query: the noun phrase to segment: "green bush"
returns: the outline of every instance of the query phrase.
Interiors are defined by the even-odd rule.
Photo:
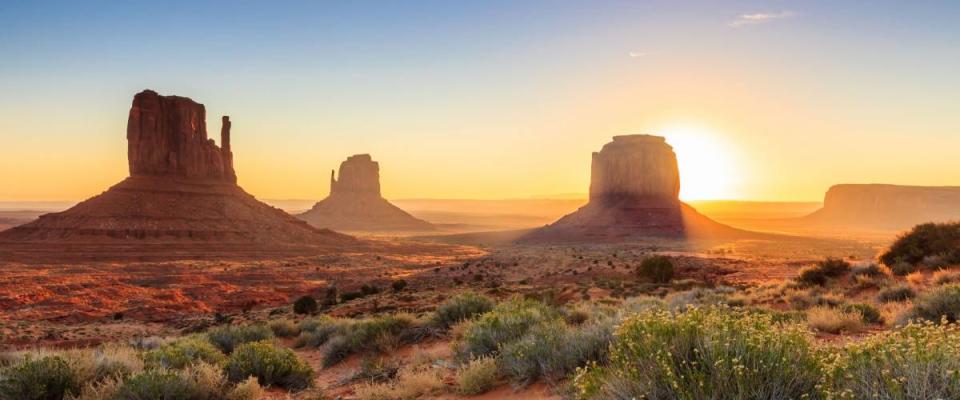
[[[639,275],[655,283],[667,283],[672,280],[674,273],[674,267],[670,258],[666,256],[659,255],[655,256],[649,257],[642,261],[637,271]]]
[[[0,398],[4,399],[31,400],[58,400],[69,394],[75,395],[79,393],[81,383],[67,361],[62,356],[47,356],[38,358],[32,358],[28,357],[0,370]]]
[[[494,306],[493,300],[483,296],[470,292],[466,292],[458,295],[440,305],[435,312],[435,319],[441,326],[450,326],[456,323],[490,311]]]
[[[318,347],[324,344],[334,335],[341,332],[345,323],[326,316],[317,318],[305,319],[298,324],[298,328],[300,333],[295,343],[295,347]]]
[[[960,221],[951,223],[928,223],[915,226],[912,230],[899,237],[880,258],[883,263],[891,267],[898,263],[906,263],[912,265],[920,264],[926,257],[939,257],[944,263],[954,263],[960,261]]]
[[[861,303],[857,303],[853,304],[849,304],[843,307],[843,311],[847,313],[855,312],[860,314],[863,322],[867,323],[876,324],[882,323],[883,319],[880,313],[876,308],[869,304]]]
[[[957,325],[938,325],[928,324],[911,324],[901,329],[882,333],[848,345],[838,351],[834,359],[826,364],[828,368],[826,374],[829,385],[828,390],[833,398],[852,399],[960,399],[960,332]]]
[[[845,260],[834,258],[828,258],[812,266],[801,269],[799,274],[796,280],[800,283],[807,286],[822,286],[826,284],[829,278],[836,278],[845,274],[851,270],[851,265]]]
[[[318,309],[318,303],[312,296],[306,295],[299,298],[295,301],[293,305],[293,309],[294,313],[299,314],[311,314],[315,313]]]
[[[266,341],[241,344],[230,356],[225,367],[228,378],[231,382],[241,382],[252,376],[256,377],[261,385],[275,385],[290,390],[302,390],[312,385],[314,372],[310,366],[301,360],[289,349],[278,347]]]
[[[557,381],[591,362],[605,362],[607,355],[607,351],[613,336],[614,319],[608,317],[602,321],[597,321],[577,327],[567,327],[560,318],[537,323],[520,339],[506,344],[502,347],[500,357],[501,369],[516,382],[521,385],[529,383],[539,378],[545,378],[551,381]]]
[[[617,329],[607,366],[598,366],[580,370],[574,381],[579,398],[628,399],[784,399],[819,398],[817,387],[821,377],[821,367],[807,331],[798,325],[778,326],[766,315],[722,307],[693,308],[681,313],[658,311],[638,314],[627,319]]]
[[[501,347],[521,338],[536,324],[561,317],[560,313],[538,301],[514,298],[498,305],[491,311],[484,314],[478,319],[469,322],[464,331],[461,340],[455,344],[455,352],[458,358],[465,361],[470,359],[496,354]]]
[[[907,285],[898,285],[881,289],[878,295],[878,301],[882,303],[895,302],[900,302],[908,300],[915,297],[916,295],[915,291]]]
[[[232,352],[234,348],[244,343],[260,341],[274,338],[273,333],[267,326],[258,324],[253,325],[231,326],[224,326],[213,329],[207,332],[207,336],[208,340],[223,352],[228,354]]]
[[[828,281],[828,277],[826,273],[817,266],[809,266],[802,268],[799,272],[797,279],[796,277],[797,282],[805,286],[824,286]]]
[[[914,301],[914,305],[910,312],[910,318],[916,318],[923,319],[934,322],[939,322],[942,318],[949,322],[957,322],[960,317],[960,285],[949,285],[936,288]]]
[[[341,361],[351,354],[361,352],[379,350],[383,342],[398,338],[404,330],[410,328],[413,324],[413,320],[403,315],[387,315],[346,323],[342,325],[327,342],[322,350],[324,366],[331,366]]]
[[[150,367],[160,367],[177,369],[181,369],[201,361],[212,364],[222,364],[226,358],[220,350],[203,337],[186,337],[163,345],[158,348],[144,352],[143,355],[144,362]]]
[[[817,264],[818,268],[826,275],[833,278],[842,276],[851,271],[851,265],[847,261],[837,258],[827,258]]]
[[[296,336],[300,334],[300,330],[297,324],[293,321],[286,319],[279,319],[277,320],[273,320],[268,323],[268,326],[275,336],[280,337],[292,337]]]

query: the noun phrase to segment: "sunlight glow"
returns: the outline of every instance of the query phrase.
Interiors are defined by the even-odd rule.
[[[739,197],[734,184],[740,180],[734,153],[722,135],[708,128],[693,124],[676,124],[657,129],[656,134],[666,137],[666,142],[673,147],[678,159],[681,181],[680,198],[684,200],[731,199]]]

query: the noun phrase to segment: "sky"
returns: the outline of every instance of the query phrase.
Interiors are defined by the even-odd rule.
[[[127,176],[125,124],[133,95],[144,89],[190,97],[206,105],[211,136],[217,138],[219,114],[231,116],[233,149],[240,186],[261,199],[320,199],[328,193],[329,171],[351,154],[370,153],[381,165],[382,191],[387,198],[526,198],[587,193],[591,155],[615,135],[641,133],[665,135],[679,156],[682,198],[799,201],[820,200],[829,186],[841,183],[883,183],[925,185],[960,185],[960,2],[716,1],[491,1],[211,1],[62,1],[0,2],[0,200],[79,200],[96,195]]]

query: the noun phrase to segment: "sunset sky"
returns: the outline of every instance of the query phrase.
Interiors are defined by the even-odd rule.
[[[219,115],[231,115],[236,168],[241,186],[257,197],[271,199],[317,199],[326,195],[329,172],[350,154],[369,153],[380,163],[383,191],[387,198],[517,198],[587,192],[591,154],[617,134],[646,133],[663,135],[674,145],[680,160],[683,199],[820,200],[829,185],[840,183],[960,185],[960,2],[716,1],[624,1],[505,1],[369,1],[321,2],[228,1],[195,3],[174,1],[0,2],[0,200],[79,200],[99,193],[127,175],[125,128],[132,96],[144,88],[190,97],[206,105],[210,134],[218,139]]]

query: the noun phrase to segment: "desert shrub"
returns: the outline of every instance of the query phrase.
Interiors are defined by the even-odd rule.
[[[948,285],[933,289],[914,301],[914,305],[910,312],[910,317],[936,322],[945,319],[949,322],[957,322],[960,317],[960,285]]]
[[[465,292],[454,297],[439,306],[435,312],[435,319],[440,325],[449,327],[454,324],[492,310],[495,304],[494,301],[486,297],[470,292]]]
[[[55,355],[34,358],[29,356],[5,368],[0,371],[0,398],[6,399],[41,400],[60,400],[66,395],[79,394],[81,383],[67,361],[63,357]]]
[[[834,398],[855,399],[960,399],[960,348],[960,330],[956,324],[942,325],[927,323],[923,324],[910,324],[903,328],[874,335],[863,341],[852,343],[839,350],[832,360],[826,364],[829,389]]]
[[[241,382],[252,376],[256,377],[261,385],[275,385],[291,390],[302,390],[312,385],[314,372],[310,366],[298,358],[291,350],[277,346],[267,341],[243,343],[231,354],[225,368],[229,380],[233,382]]]
[[[614,318],[608,318],[601,321],[596,321],[580,327],[566,327],[561,319],[553,319],[536,324],[521,338],[502,347],[500,357],[501,369],[517,383],[523,385],[542,377],[552,381],[558,380],[591,362],[605,362],[613,335]]]
[[[593,366],[579,371],[573,381],[579,398],[627,399],[783,399],[818,398],[817,387],[821,377],[821,367],[806,330],[797,325],[777,325],[766,315],[722,307],[692,308],[682,313],[654,311],[628,317],[619,327],[611,347],[610,360],[606,366]]]
[[[297,336],[300,332],[298,325],[293,321],[286,319],[276,319],[278,320],[273,320],[268,323],[268,326],[275,336],[280,337],[292,337]]]
[[[412,326],[414,320],[404,315],[387,315],[378,317],[345,323],[327,342],[322,350],[324,367],[334,365],[353,353],[376,350],[383,350],[384,344],[396,339],[404,330]]]
[[[113,398],[118,399],[169,399],[204,400],[208,398],[203,390],[197,382],[180,372],[159,368],[146,370],[123,381],[114,394]]]
[[[478,395],[487,392],[495,386],[499,373],[496,359],[491,357],[482,357],[471,360],[462,366],[457,372],[456,379],[458,391],[463,394],[468,395]]]
[[[181,369],[198,362],[204,362],[214,364],[221,364],[226,358],[222,352],[204,337],[198,337],[194,336],[179,339],[168,343],[158,348],[144,352],[142,357],[147,365],[151,367],[161,367],[177,369]]]
[[[908,300],[915,297],[916,295],[915,291],[907,285],[898,285],[881,289],[878,295],[878,301],[882,303],[893,302],[899,302]]]
[[[401,279],[397,280],[396,280],[391,283],[391,287],[394,292],[399,292],[406,288],[408,284],[405,280]]]
[[[342,331],[344,323],[324,315],[323,317],[308,319],[301,321],[298,325],[300,334],[294,344],[295,347],[318,347],[324,344],[334,335]]]
[[[343,302],[348,302],[357,299],[365,297],[367,295],[364,293],[359,291],[355,291],[353,292],[345,292],[340,295],[340,301]]]
[[[402,369],[398,374],[397,379],[391,382],[366,384],[360,384],[355,387],[355,393],[358,399],[363,400],[404,400],[421,398],[431,394],[440,392],[445,386],[441,376],[435,371],[427,369]]]
[[[479,319],[468,322],[462,334],[462,339],[454,344],[456,356],[462,360],[491,355],[497,353],[501,347],[524,336],[531,327],[540,322],[559,318],[559,312],[537,301],[515,298],[499,304],[491,311],[482,315]]]
[[[60,353],[68,363],[81,383],[98,383],[109,378],[121,378],[141,371],[144,367],[144,362],[137,350],[129,346],[114,344],[105,344],[96,348],[68,350]]]
[[[370,295],[377,294],[381,292],[381,290],[378,286],[371,284],[365,284],[361,286],[360,291],[362,293],[365,295]]]
[[[220,366],[203,362],[199,362],[188,366],[180,372],[181,376],[193,382],[199,399],[218,399],[222,398],[227,387],[224,372]]]
[[[915,226],[912,230],[899,237],[880,258],[883,263],[891,267],[899,263],[905,263],[911,265],[916,265],[922,262],[925,258],[933,256],[940,258],[942,263],[954,263],[960,260],[960,221],[951,223],[928,223]]]
[[[836,258],[827,258],[816,265],[826,276],[834,278],[842,276],[851,271],[851,267],[850,263],[842,259]]]
[[[900,261],[902,262],[897,262],[890,266],[891,274],[898,276],[905,276],[916,272],[920,269],[918,265],[912,264],[906,262]]]
[[[876,324],[883,323],[883,319],[879,310],[870,304],[862,303],[857,303],[853,304],[844,305],[843,310],[848,313],[853,312],[859,313],[862,317],[862,321],[865,323]]]
[[[942,270],[938,270],[933,274],[932,279],[935,284],[939,285],[943,285],[956,283],[960,283],[960,271]]]
[[[882,277],[886,275],[884,271],[881,267],[873,263],[864,265],[860,265],[852,267],[850,272],[852,276],[863,276],[867,277],[876,278]]]
[[[296,300],[293,305],[293,311],[297,314],[311,314],[315,313],[318,309],[318,303],[313,297],[308,295],[304,295]]]
[[[225,400],[259,400],[263,396],[264,392],[256,377],[251,376],[245,380],[235,385],[228,393]]]
[[[643,260],[637,270],[637,272],[640,276],[649,280],[655,283],[668,283],[673,278],[674,272],[674,267],[670,258],[666,256],[658,256],[649,257]]]
[[[823,332],[836,334],[857,332],[863,329],[863,315],[858,311],[846,311],[841,309],[818,306],[807,310],[807,323],[813,329]]]
[[[807,286],[824,286],[828,281],[828,277],[818,266],[809,266],[801,269],[796,279],[798,283]]]
[[[399,365],[395,362],[384,358],[376,357],[365,357],[361,360],[360,369],[352,378],[356,380],[379,382],[389,381],[395,377],[399,371]]]
[[[728,304],[728,294],[733,293],[733,289],[728,287],[720,287],[718,288],[698,288],[686,291],[673,293],[669,295],[665,298],[666,303],[669,308],[675,311],[682,311],[690,306]]]
[[[232,325],[215,328],[207,332],[207,337],[209,341],[222,351],[228,354],[232,352],[234,348],[244,343],[260,341],[273,338],[273,333],[267,326],[259,324],[252,325],[232,326]]]

